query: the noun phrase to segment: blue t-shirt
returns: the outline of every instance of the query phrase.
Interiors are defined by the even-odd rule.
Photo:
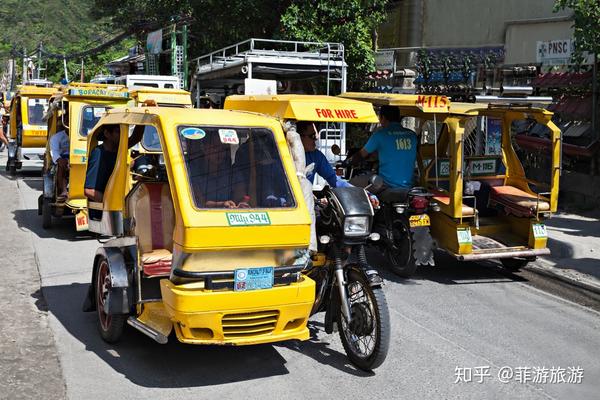
[[[318,150],[313,150],[315,151],[305,152],[306,165],[315,164],[313,171],[306,176],[309,182],[313,183],[315,173],[319,175],[326,180],[331,187],[335,189],[336,185],[337,177],[335,172],[322,152]]]
[[[375,132],[369,139],[364,147],[368,153],[378,152],[379,164],[379,173],[388,187],[410,187],[412,186],[417,150],[417,140],[416,133],[408,129],[401,126],[399,122],[392,122],[386,128],[382,128]]]
[[[103,145],[99,145],[93,150],[89,156],[85,183],[84,187],[88,189],[94,189],[101,192],[104,192],[111,174],[112,174],[116,161],[117,153],[108,151],[104,149]]]

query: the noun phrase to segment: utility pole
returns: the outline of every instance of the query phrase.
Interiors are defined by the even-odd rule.
[[[67,58],[63,57],[63,63],[64,69],[65,79],[68,84],[69,81],[68,73],[67,68],[67,64],[66,59]]]
[[[25,47],[23,53],[23,58],[22,62],[23,62],[22,81],[23,85],[28,79],[27,66],[27,52]]]
[[[40,74],[42,67],[42,45],[40,42],[38,49],[38,62],[37,75],[37,79],[40,79]]]
[[[80,82],[84,83],[84,60],[82,57],[81,62],[81,67],[80,78]]]

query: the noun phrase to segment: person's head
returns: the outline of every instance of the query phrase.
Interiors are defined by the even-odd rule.
[[[379,111],[379,117],[381,125],[385,128],[389,123],[396,122],[400,122],[401,116],[400,118],[399,108],[392,106],[382,106]]]
[[[313,122],[305,121],[300,121],[296,123],[297,131],[299,134],[305,151],[313,151],[316,149],[317,137],[317,133],[316,128]]]
[[[104,130],[98,136],[98,140],[102,141],[105,148],[110,151],[116,151],[118,147],[119,142],[120,130],[120,125],[108,125],[104,127]]]

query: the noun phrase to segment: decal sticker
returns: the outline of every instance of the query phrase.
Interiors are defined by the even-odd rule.
[[[469,228],[465,229],[458,229],[457,232],[457,236],[459,245],[462,244],[472,244],[472,239],[471,232]]]
[[[241,226],[264,225],[270,225],[271,223],[269,216],[266,212],[255,212],[251,213],[245,212],[247,213],[226,213],[229,225],[232,226]]]
[[[180,132],[182,136],[188,139],[193,140],[202,139],[206,136],[206,132],[204,130],[197,128],[185,128]]]
[[[534,224],[532,225],[534,237],[537,239],[538,238],[547,238],[547,233],[546,226],[543,224]]]
[[[221,142],[225,144],[239,144],[239,139],[236,131],[232,129],[219,129],[219,134]]]

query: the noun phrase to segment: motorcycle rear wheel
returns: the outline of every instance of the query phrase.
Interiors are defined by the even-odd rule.
[[[386,257],[394,273],[402,277],[407,278],[411,277],[415,272],[417,268],[416,259],[414,253],[412,234],[408,225],[408,221],[404,221],[404,219],[396,219],[393,224],[393,230],[394,246],[388,246],[385,251]]]
[[[390,340],[390,324],[389,311],[383,290],[379,287],[375,288],[371,287],[364,277],[356,271],[349,271],[347,278],[348,298],[353,321],[349,325],[340,311],[337,316],[337,322],[342,343],[348,357],[352,363],[362,370],[369,371],[378,367],[383,363],[387,356]]]

